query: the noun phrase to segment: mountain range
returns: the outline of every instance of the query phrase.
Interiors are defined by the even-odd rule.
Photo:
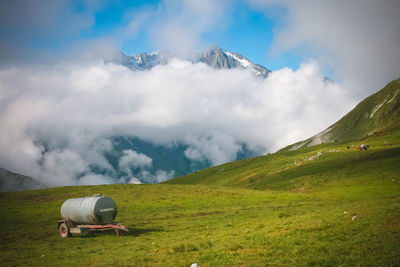
[[[135,183],[156,183],[166,179],[185,175],[212,166],[212,163],[208,159],[200,160],[193,160],[188,158],[185,154],[189,147],[185,144],[180,143],[176,143],[169,145],[160,145],[144,140],[140,139],[135,136],[111,136],[110,140],[112,144],[112,150],[103,155],[114,170],[112,171],[100,169],[95,166],[90,166],[92,172],[101,175],[106,175],[113,178],[118,183],[127,183],[131,182],[130,177],[136,177]],[[142,53],[131,56],[126,55],[121,52],[117,52],[112,56],[104,59],[104,63],[111,63],[127,67],[133,71],[145,71],[159,65],[165,65],[177,58],[196,63],[203,63],[215,69],[230,69],[234,68],[243,69],[248,71],[255,76],[261,79],[266,78],[271,71],[263,66],[253,63],[241,54],[222,49],[216,46],[212,46],[202,51],[195,52],[189,56],[182,57],[169,51],[161,51],[148,54]],[[151,166],[142,166],[138,168],[130,167],[128,176],[126,170],[122,170],[120,164],[121,158],[125,155],[125,151],[134,151],[151,159]],[[38,188],[52,186],[50,185],[45,185],[39,182],[37,184],[29,180],[14,176],[21,182],[15,183],[7,183],[3,180],[0,191],[17,189]],[[249,150],[245,144],[241,144],[241,148],[234,159],[238,160],[259,155],[256,152]],[[8,177],[13,177],[12,172],[6,174],[1,176]]]
[[[225,69],[238,68],[248,70],[254,75],[258,77],[266,78],[271,71],[262,65],[252,63],[252,62],[242,55],[236,52],[232,52],[222,49],[217,46],[213,46],[203,51],[198,51],[189,56],[183,57],[183,59],[187,60],[195,64],[201,62],[207,64],[207,65],[217,69]],[[159,52],[155,52],[150,54],[144,53],[137,54],[133,56],[128,56],[121,52],[104,61],[126,66],[133,70],[148,70],[158,65],[167,65],[172,59],[177,57],[182,58],[181,56],[178,56],[171,52],[167,51],[161,51]]]
[[[106,155],[106,157],[115,170],[119,169],[118,163],[123,154],[123,150],[132,150],[145,155],[152,159],[152,166],[145,169],[151,176],[143,177],[143,169],[139,168],[135,169],[131,169],[132,175],[139,178],[143,178],[140,182],[150,183],[159,182],[156,178],[149,177],[156,174],[158,170],[170,177],[176,177],[181,176],[212,166],[212,163],[207,159],[199,161],[192,160],[185,156],[185,152],[189,147],[184,144],[176,143],[170,146],[157,145],[133,136],[116,136],[111,139],[114,147],[113,152]],[[189,56],[182,58],[193,63],[203,63],[215,69],[228,69],[237,68],[247,70],[255,76],[262,79],[267,77],[271,71],[262,65],[255,64],[239,53],[221,49],[217,46],[213,46],[202,51],[198,51]],[[171,52],[167,51],[161,51],[149,54],[145,53],[137,54],[133,56],[128,56],[121,52],[116,53],[113,57],[106,59],[105,62],[117,64],[125,66],[134,71],[145,71],[159,65],[165,65],[178,56]],[[242,149],[235,155],[237,160],[259,155],[256,152],[249,150],[245,144],[242,144]]]
[[[340,120],[322,132],[308,139],[289,146],[282,150],[295,150],[324,143],[337,142],[352,140],[359,140],[382,131],[389,131],[400,126],[400,78],[388,84],[385,88],[365,99],[351,111]],[[130,168],[131,175],[139,179],[135,182],[144,183],[156,183],[166,179],[182,176],[211,167],[212,163],[208,160],[191,160],[185,154],[188,148],[185,144],[178,143],[166,146],[158,145],[138,138],[134,136],[112,136],[111,141],[113,147],[112,151],[104,155],[108,162],[114,169],[115,173],[107,173],[103,170],[92,168],[93,172],[114,177],[116,182],[123,183],[130,182],[128,177],[123,173],[119,164],[126,150],[131,150],[144,155],[152,159],[152,165],[145,168]],[[202,62],[214,68],[238,68],[247,70],[256,76],[262,79],[268,76],[271,71],[264,67],[253,63],[240,54],[230,52],[215,46],[201,52],[197,52],[189,58],[193,63]],[[134,71],[141,71],[148,70],[158,65],[168,64],[174,57],[172,53],[164,51],[150,54],[143,53],[131,56],[120,53],[105,61],[123,65]],[[48,186],[30,179],[22,178],[16,174],[2,170],[1,174],[1,191],[6,191],[45,187]],[[259,156],[256,152],[250,150],[243,143],[241,149],[236,156],[236,160]],[[12,178],[18,182],[6,182]],[[156,178],[161,175],[162,179]]]
[[[161,175],[161,179],[182,176],[213,165],[208,159],[200,160],[191,160],[185,154],[188,148],[186,144],[177,143],[167,146],[158,145],[138,138],[134,136],[116,136],[112,138],[113,147],[113,151],[105,155],[107,159],[115,170],[119,171],[119,161],[123,155],[123,151],[132,150],[145,155],[152,159],[152,167],[145,167],[145,173],[142,168],[131,168],[132,175],[138,178],[139,182],[148,183],[155,183],[160,181],[160,177],[155,177]],[[212,46],[202,51],[198,51],[189,56],[184,57],[183,59],[194,63],[203,63],[215,69],[228,69],[237,68],[247,70],[255,76],[261,79],[266,78],[271,71],[263,66],[254,63],[238,53],[224,50],[216,46]],[[133,56],[128,56],[121,52],[116,53],[113,57],[106,59],[105,62],[117,64],[125,66],[134,71],[145,71],[159,65],[165,65],[175,58],[182,58],[169,51],[161,51],[149,54],[145,53],[137,54]],[[236,156],[236,160],[244,159],[250,157],[259,155],[255,152],[250,150],[243,143],[241,149]],[[120,171],[117,178],[121,182],[129,182],[129,179],[124,180]],[[109,177],[114,174],[108,173]]]

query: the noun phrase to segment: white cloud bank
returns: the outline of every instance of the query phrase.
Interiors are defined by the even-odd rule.
[[[193,160],[208,159],[213,165],[233,160],[243,144],[260,153],[265,153],[306,138],[325,128],[338,119],[354,104],[349,102],[345,90],[335,83],[325,81],[317,63],[313,61],[305,63],[296,71],[286,68],[274,72],[265,80],[255,78],[247,71],[235,69],[225,70],[213,69],[202,63],[194,64],[174,59],[169,65],[155,67],[149,71],[135,72],[121,66],[100,63],[65,63],[52,66],[25,66],[4,68],[0,70],[0,166],[16,172],[39,178],[43,181],[55,185],[110,183],[113,179],[106,175],[101,176],[91,172],[90,166],[96,166],[110,175],[116,172],[103,155],[112,149],[111,136],[128,135],[158,144],[170,144],[175,141],[189,146],[184,155]],[[153,177],[144,167],[152,165],[152,159],[140,153],[130,150],[125,151],[119,163],[121,169],[127,170],[131,166],[143,168],[142,176],[145,181],[157,182],[170,178],[174,175],[161,170]],[[134,176],[130,182],[138,182]]]

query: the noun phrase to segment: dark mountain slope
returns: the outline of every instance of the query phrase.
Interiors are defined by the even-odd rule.
[[[9,171],[2,168],[0,168],[0,192],[11,191],[21,190],[38,189],[47,187],[49,187],[44,184],[31,177],[26,176],[14,173]]]

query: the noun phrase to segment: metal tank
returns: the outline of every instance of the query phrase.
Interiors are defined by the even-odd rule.
[[[117,214],[117,206],[115,202],[112,198],[103,196],[100,194],[96,194],[91,197],[79,198],[75,198],[66,200],[61,207],[61,217],[65,220],[70,220],[77,224],[107,224],[112,223],[115,218]]]

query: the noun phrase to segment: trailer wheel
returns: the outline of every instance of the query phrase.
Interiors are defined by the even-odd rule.
[[[66,238],[71,236],[69,228],[66,223],[61,223],[59,229],[60,234],[61,238]]]

